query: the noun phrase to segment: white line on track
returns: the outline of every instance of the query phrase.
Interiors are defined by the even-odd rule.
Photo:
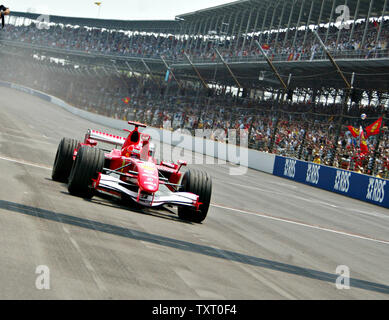
[[[11,162],[25,165],[30,166],[47,170],[52,170],[52,168],[48,166],[37,164],[33,163],[18,159],[10,158],[11,157],[0,156],[0,160],[2,160]]]
[[[224,180],[216,179],[230,185],[234,185],[239,187],[253,190],[257,190],[263,192],[269,193],[273,195],[275,194],[283,196],[291,197],[296,199],[312,203],[323,204],[321,205],[329,206],[334,208],[338,208],[336,205],[325,202],[319,200],[311,199],[307,199],[293,194],[289,194],[284,192],[274,191],[276,190],[265,189],[255,186],[249,186],[241,184],[223,181]]]
[[[29,141],[35,141],[33,142],[49,145],[53,145],[54,143],[43,141],[42,142],[42,138],[38,139],[33,138],[29,136],[25,137],[25,136],[16,135],[2,132],[0,132],[0,135],[6,136],[12,138],[21,139]],[[51,139],[46,136],[42,135],[41,137],[45,138],[46,139]],[[16,144],[16,142],[21,143],[18,141],[14,141]]]
[[[100,290],[101,291],[107,291],[107,290],[103,283],[98,276],[95,270],[92,266],[88,259],[86,258],[77,242],[70,236],[69,237],[69,238],[71,242],[76,249],[80,255],[85,266],[89,271],[96,284]]]
[[[294,194],[276,191],[277,190],[265,189],[255,186],[250,186],[229,182],[224,181],[219,179],[215,179],[227,184],[232,185],[239,186],[240,188],[244,188],[253,190],[257,190],[262,192],[269,193],[273,195],[276,194],[284,197],[288,197],[296,199],[314,204],[322,205],[328,207],[336,209],[337,212],[345,211],[349,211],[367,215],[387,219],[389,219],[389,215],[386,215],[375,212],[370,212],[358,209],[341,206],[315,199],[308,199]]]
[[[277,217],[262,213],[243,210],[229,207],[216,204],[211,204],[212,207],[228,210],[226,211],[231,211],[254,216],[271,220],[300,226],[304,227],[318,230],[337,234],[354,238],[370,241],[378,243],[385,244],[389,245],[389,240],[384,240],[378,239],[367,236],[355,234],[343,231],[341,231],[324,227],[310,224],[298,221],[295,221],[290,219]]]
[[[211,206],[218,208],[250,215],[291,224],[297,225],[309,228],[338,234],[350,237],[376,242],[376,243],[389,244],[389,241],[377,239],[371,237],[354,234],[336,230],[314,225],[308,224],[303,222],[295,221],[284,218],[280,218],[273,216],[261,213],[253,212],[248,211],[219,205],[215,204],[211,204]],[[47,166],[31,163],[21,160],[11,158],[2,156],[0,156],[0,160],[8,161],[21,164],[39,168],[47,170],[52,170],[52,168]],[[304,197],[300,199],[305,200]],[[361,213],[365,212],[360,211]]]

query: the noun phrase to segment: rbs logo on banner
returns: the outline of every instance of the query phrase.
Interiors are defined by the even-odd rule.
[[[320,177],[320,173],[319,172],[321,167],[319,165],[309,164],[308,163],[308,168],[306,178],[306,182],[309,183],[317,185],[319,181]]]
[[[385,192],[384,188],[386,185],[386,181],[385,181],[378,179],[370,178],[369,181],[369,186],[368,186],[366,199],[368,200],[372,200],[376,202],[382,203],[385,197]]]
[[[294,178],[295,177],[296,169],[296,165],[297,161],[295,160],[290,159],[286,159],[284,170],[284,176],[286,176],[290,178]]]
[[[337,170],[336,178],[335,181],[334,190],[340,191],[343,192],[348,193],[350,186],[350,182],[351,172],[346,172],[341,170]]]

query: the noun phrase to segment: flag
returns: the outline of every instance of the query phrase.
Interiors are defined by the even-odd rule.
[[[263,44],[265,45],[262,45],[262,49],[267,50],[271,49],[269,48],[271,47],[267,44]]]
[[[165,82],[169,82],[170,78],[170,69],[168,69],[165,76]]]
[[[101,2],[95,2],[96,5],[99,6],[103,3]]]
[[[126,104],[130,104],[128,103],[132,100],[128,97],[124,98],[121,100]]]
[[[354,138],[357,138],[360,134],[360,130],[355,128],[351,126],[346,127],[348,128],[348,129],[351,133]]]
[[[382,117],[377,120],[377,121],[370,125],[371,126],[366,127],[366,133],[367,133],[366,137],[369,138],[371,136],[379,134],[380,130],[380,129],[382,125],[383,118]]]
[[[369,151],[367,143],[364,132],[361,126],[360,129],[360,149],[362,154],[368,153]]]
[[[294,53],[290,53],[292,54],[289,54],[287,61],[292,61],[294,57]]]

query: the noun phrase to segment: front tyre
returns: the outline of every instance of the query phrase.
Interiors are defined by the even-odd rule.
[[[194,208],[183,206],[178,208],[178,215],[180,219],[186,220],[191,222],[200,223],[205,220],[209,209],[211,199],[212,189],[212,180],[210,176],[207,172],[199,170],[189,169],[183,176],[181,184],[182,186],[179,191],[182,192],[189,192],[195,194],[199,196],[199,200],[201,204],[198,212]]]
[[[74,152],[80,142],[78,140],[66,138],[63,138],[60,143],[58,147],[53,167],[52,176],[52,181],[63,182],[67,183],[70,172],[72,168],[73,162],[73,158]]]
[[[74,163],[69,177],[68,190],[70,194],[81,197],[91,199],[94,194],[94,190],[90,187],[92,183],[92,179],[96,179],[98,177],[98,173],[102,171],[104,167],[105,157],[104,152],[99,149],[87,146],[81,146],[78,152],[76,159]]]

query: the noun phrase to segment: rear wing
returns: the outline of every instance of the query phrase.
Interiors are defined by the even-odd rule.
[[[105,143],[107,143],[119,146],[123,146],[123,145],[126,140],[125,138],[120,136],[109,134],[94,130],[89,129],[85,137],[85,142],[89,139]]]

